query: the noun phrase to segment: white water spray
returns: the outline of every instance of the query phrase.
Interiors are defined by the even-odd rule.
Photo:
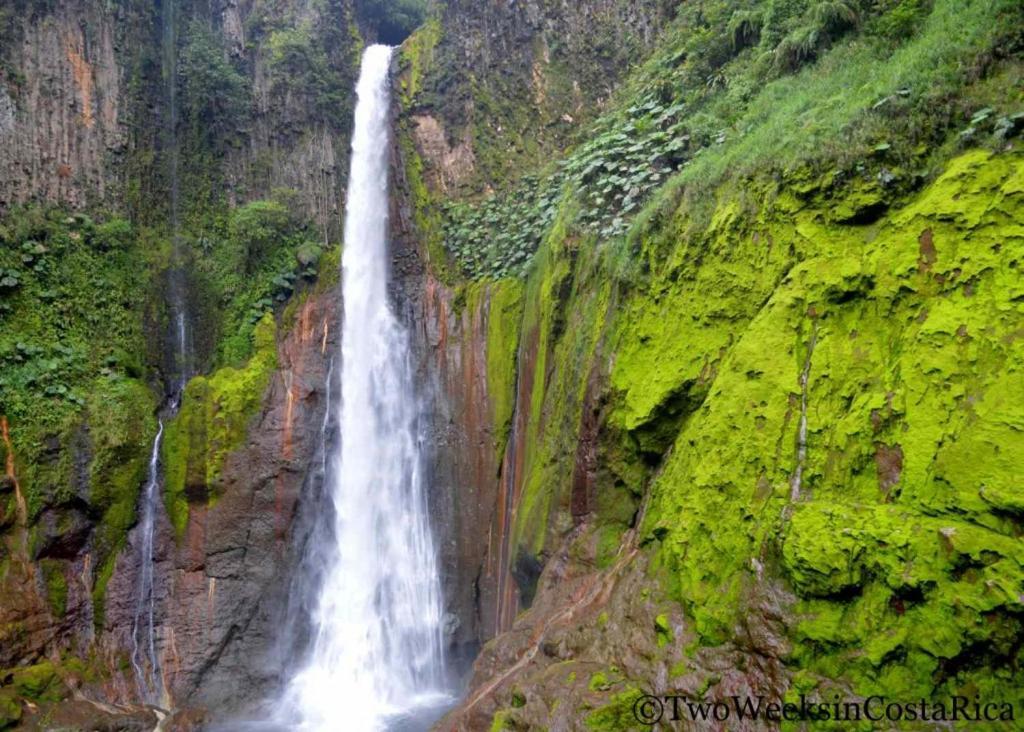
[[[333,532],[313,617],[314,635],[309,659],[285,692],[285,711],[304,730],[382,730],[444,699],[442,626],[443,614],[436,553],[429,526],[416,428],[417,401],[412,382],[407,335],[388,305],[387,213],[388,205],[389,47],[376,45],[366,49],[359,81],[344,239],[342,292],[344,309],[341,356],[340,443],[330,459],[328,493],[334,509]]]

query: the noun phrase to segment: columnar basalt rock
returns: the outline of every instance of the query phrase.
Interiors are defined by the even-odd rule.
[[[123,192],[125,158],[134,118],[126,83],[131,58],[121,52],[131,32],[124,8],[116,15],[109,14],[102,3],[60,2],[48,11],[33,8],[8,21],[3,53],[7,73],[0,72],[0,212],[21,202],[40,200],[81,208],[90,203],[111,201],[113,196]]]

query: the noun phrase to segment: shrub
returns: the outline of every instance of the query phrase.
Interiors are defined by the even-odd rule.
[[[283,204],[273,200],[257,200],[235,209],[230,216],[229,231],[232,241],[239,246],[244,253],[247,271],[254,269],[263,258],[279,241],[292,235],[296,227],[295,222],[290,212]]]
[[[105,251],[114,250],[126,250],[131,243],[133,233],[131,223],[121,218],[114,218],[95,227],[89,242],[98,249]]]

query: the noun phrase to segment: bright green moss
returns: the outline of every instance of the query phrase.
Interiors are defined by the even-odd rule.
[[[588,684],[589,691],[607,691],[611,686],[607,676],[604,672],[596,672],[591,677]]]
[[[509,434],[515,403],[517,354],[523,307],[523,286],[519,280],[503,280],[488,285],[487,340],[487,371],[488,393],[493,409],[493,426],[497,451],[502,454]]]
[[[65,615],[67,608],[68,587],[63,568],[64,563],[58,560],[44,560],[40,563],[46,590],[47,598],[52,612],[56,617],[61,618]]]
[[[10,687],[18,696],[35,702],[58,701],[66,696],[66,690],[58,674],[57,668],[48,660],[35,665],[6,670],[3,675],[11,675]]]
[[[169,516],[179,535],[184,531],[187,522],[189,501],[214,500],[219,489],[220,473],[225,458],[242,444],[251,419],[260,405],[271,376],[277,365],[277,359],[274,318],[268,313],[257,325],[254,331],[254,354],[243,368],[224,367],[208,377],[195,377],[187,384],[179,414],[166,425],[163,448],[163,462],[165,474],[165,500]]]
[[[664,647],[670,644],[674,641],[675,635],[670,623],[668,615],[664,614],[658,614],[655,619],[655,632],[657,636],[657,643],[659,647]]]
[[[314,292],[319,293],[328,292],[339,285],[341,274],[341,260],[342,248],[339,244],[328,248],[324,251],[318,263],[318,276]]]
[[[634,300],[619,331],[620,353],[612,379],[621,399],[613,419],[625,428],[642,429],[683,383],[709,381],[691,417],[682,419],[673,452],[656,480],[643,533],[661,538],[654,565],[686,609],[703,644],[729,639],[744,586],[752,582],[766,547],[780,552],[783,572],[799,595],[793,662],[830,678],[849,677],[859,693],[931,694],[983,678],[1012,683],[999,664],[1013,653],[1005,640],[1020,626],[1024,560],[1016,540],[1020,513],[1013,455],[1021,453],[1024,417],[1013,394],[1022,393],[1019,297],[1024,205],[1019,156],[969,152],[954,160],[939,179],[869,228],[837,225],[818,201],[796,205],[783,194],[745,215],[753,223],[721,225],[724,202],[713,217],[699,266]],[[797,471],[802,369],[809,363],[807,448],[797,502],[789,507]],[[774,266],[778,282],[762,297],[729,305],[727,281],[759,283]],[[994,668],[943,680],[939,667],[981,654]],[[760,269],[749,265],[754,232],[763,252]],[[682,326],[655,328],[660,307]],[[680,364],[666,381],[657,376],[668,361]],[[718,306],[710,318],[696,293]],[[669,261],[692,245],[684,236]],[[787,250],[773,266],[774,248]]]
[[[90,432],[93,459],[90,468],[90,504],[103,514],[97,530],[96,563],[101,566],[122,547],[129,528],[134,524],[138,495],[146,478],[151,445],[156,429],[154,414],[156,402],[153,394],[141,380],[118,378],[101,378],[94,383],[87,405],[87,416]]]
[[[634,711],[634,705],[643,694],[638,690],[632,689],[614,695],[607,704],[586,716],[585,721],[586,728],[595,732],[629,732],[645,728],[637,721]]]
[[[540,251],[526,286],[519,369],[532,371],[532,384],[528,394],[520,394],[519,399],[528,399],[529,411],[522,446],[525,452],[523,487],[515,525],[515,541],[537,554],[543,548],[555,517],[563,527],[567,520],[586,394],[594,376],[595,360],[605,329],[612,289],[610,281],[599,278],[600,253],[593,238],[583,238],[571,225],[575,209],[566,205]]]
[[[95,629],[99,630],[103,629],[105,618],[105,604],[107,587],[115,569],[117,554],[110,554],[100,567],[97,573],[92,593],[92,597]]]
[[[509,729],[514,729],[510,719],[510,712],[506,710],[500,710],[493,716],[489,732],[502,732]]]

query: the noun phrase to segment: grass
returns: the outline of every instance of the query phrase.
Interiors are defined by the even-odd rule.
[[[744,2],[703,1],[684,5],[658,50],[629,77],[612,98],[608,112],[580,133],[580,144],[566,155],[560,168],[549,163],[540,175],[542,189],[567,172],[581,206],[581,217],[606,239],[615,239],[632,228],[631,238],[644,231],[651,220],[674,208],[683,195],[697,205],[727,179],[740,180],[755,173],[838,172],[839,177],[884,178],[904,191],[918,187],[956,150],[977,111],[990,108],[970,144],[999,145],[997,122],[1024,110],[1023,64],[1015,50],[1023,46],[1024,9],[1014,0],[964,4],[955,0],[883,0],[874,4],[852,0],[748,0]],[[496,261],[515,254],[514,247],[489,236]]]

